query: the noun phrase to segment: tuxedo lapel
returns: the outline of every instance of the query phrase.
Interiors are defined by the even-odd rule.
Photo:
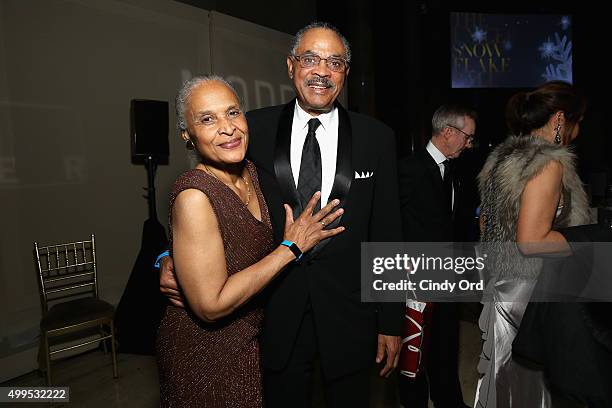
[[[339,120],[336,166],[336,171],[332,188],[328,201],[335,199],[340,200],[338,208],[346,208],[347,200],[354,173],[352,161],[353,144],[352,127],[348,113],[340,104],[336,103]],[[329,238],[322,241],[313,248],[312,253],[313,256],[322,250],[334,238]],[[325,228],[331,229],[335,228],[341,223],[342,215],[341,215]]]
[[[292,206],[294,218],[297,218],[301,213],[303,209],[298,195],[290,161],[290,148],[291,142],[292,124],[296,100],[294,100],[285,105],[281,114],[278,125],[274,158],[274,168],[276,179],[279,185],[284,202]]]
[[[426,149],[421,150],[422,158],[426,164],[429,174],[435,190],[439,193],[440,197],[445,197],[444,186],[439,166],[434,159],[429,153]]]
[[[440,170],[439,166],[432,157],[427,150],[423,150],[423,158],[427,164],[428,171],[435,189],[439,196],[439,200],[446,202],[447,198],[446,194],[444,190],[444,184]],[[451,210],[451,215],[454,216],[457,207],[459,196],[460,183],[457,178],[457,172],[455,168],[455,176],[452,181],[453,185],[454,195],[454,204]]]
[[[293,210],[294,218],[298,217],[303,210],[297,191],[290,160],[290,153],[292,125],[296,99],[284,106],[279,118],[274,155],[274,171],[284,202],[290,205]],[[351,122],[347,111],[341,105],[337,104],[339,122],[336,165],[336,171],[329,200],[340,199],[339,207],[345,208],[354,172],[352,162],[353,142]],[[311,252],[311,257],[318,252],[332,240],[326,239],[318,244]],[[334,228],[338,226],[342,217],[340,216],[326,228]]]
[[[339,207],[345,207],[353,176],[352,154],[353,140],[351,123],[347,111],[341,105],[336,104],[338,111],[339,119],[338,140],[337,147],[336,170],[334,181],[330,195],[328,200],[338,199],[340,202]],[[341,217],[340,217],[330,224],[333,228],[339,224]]]

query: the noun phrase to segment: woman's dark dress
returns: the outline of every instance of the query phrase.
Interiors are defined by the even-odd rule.
[[[188,310],[171,306],[166,307],[158,332],[157,351],[161,396],[160,406],[168,407],[261,407],[263,403],[258,340],[263,314],[259,300],[254,298],[235,312],[215,323],[205,323]],[[230,188],[206,172],[196,169],[185,172],[176,181],[170,196],[170,215],[177,194],[186,189],[199,189],[207,195],[215,212],[224,246],[227,272],[231,275],[255,263],[271,252],[273,248],[273,238],[268,210],[260,189],[254,164],[247,161],[247,166],[252,182],[253,198],[257,197],[261,211],[262,221],[258,221]],[[172,221],[170,216],[170,240],[172,240]]]

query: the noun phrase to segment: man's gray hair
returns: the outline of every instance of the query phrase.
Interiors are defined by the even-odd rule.
[[[233,85],[221,76],[212,74],[208,75],[196,76],[184,82],[177,95],[175,100],[176,116],[177,127],[180,132],[185,131],[187,128],[185,113],[187,106],[188,99],[195,88],[204,83],[215,81],[226,85],[236,96],[240,104],[240,99]]]
[[[477,113],[473,110],[465,106],[454,104],[446,104],[439,107],[434,113],[432,119],[432,134],[435,135],[440,133],[443,129],[449,125],[454,126],[460,129],[466,125],[464,119],[466,116],[476,121],[477,119]]]
[[[348,63],[351,59],[351,52],[350,45],[346,37],[342,35],[338,29],[334,26],[326,22],[313,22],[302,28],[294,35],[293,41],[291,45],[290,54],[293,55],[297,55],[297,50],[304,35],[308,31],[314,29],[324,29],[329,30],[333,32],[339,37],[342,42],[345,49],[345,53],[344,57]]]

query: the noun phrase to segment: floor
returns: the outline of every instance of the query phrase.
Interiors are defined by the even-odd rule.
[[[108,407],[151,408],[159,405],[159,393],[157,379],[157,370],[154,357],[131,354],[118,354],[119,378],[113,380],[110,354],[105,354],[101,351],[96,350],[88,353],[54,362],[53,366],[54,383],[70,387],[70,404],[19,403],[17,407],[42,407],[46,406],[63,407],[85,407],[89,408]],[[477,380],[475,368],[481,345],[479,331],[473,320],[461,322],[459,369],[465,402],[471,407]],[[397,400],[394,380],[382,380],[374,376],[373,381],[374,408],[396,408],[400,406]],[[13,380],[0,384],[0,386],[18,386],[29,387],[44,386],[44,379],[36,371]],[[321,392],[315,392],[316,407],[323,407]]]

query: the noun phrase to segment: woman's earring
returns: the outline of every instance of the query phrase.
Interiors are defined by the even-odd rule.
[[[194,150],[195,148],[194,144],[193,143],[189,138],[185,143],[185,146],[187,150]]]
[[[555,136],[554,140],[555,144],[560,144],[561,142],[561,138],[560,133],[561,125],[562,124],[558,123],[555,129]]]

